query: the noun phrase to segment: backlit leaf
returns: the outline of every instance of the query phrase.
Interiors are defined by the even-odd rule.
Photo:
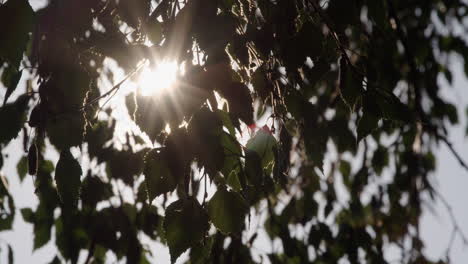
[[[145,182],[150,203],[158,196],[165,193],[169,192],[174,191],[177,185],[178,180],[171,172],[167,164],[167,160],[164,154],[158,150],[153,150],[148,152],[145,158],[144,174],[145,178]]]
[[[222,232],[226,234],[232,233],[235,234],[239,234],[244,226],[244,218],[248,211],[248,206],[246,202],[238,193],[224,189],[219,189],[211,199],[208,204],[208,212],[211,220],[216,227]]]
[[[264,168],[271,166],[274,161],[274,156],[273,149],[277,144],[276,140],[270,132],[263,128],[258,130],[254,136],[246,143],[246,148],[257,153],[260,158],[263,169]]]
[[[168,245],[171,257],[171,263],[175,263],[178,257],[186,250],[194,246],[202,240],[209,227],[208,217],[205,211],[195,198],[186,198],[174,202],[167,207],[163,225],[165,233],[165,237]]]
[[[61,201],[66,208],[75,208],[77,204],[80,189],[82,170],[80,165],[76,159],[72,155],[69,150],[63,150],[60,155],[60,157],[56,167],[55,175],[55,179],[57,186],[57,190]]]
[[[19,71],[12,66],[8,66],[4,71],[2,75],[2,82],[7,89],[4,99],[3,104],[5,104],[10,96],[14,92],[17,87],[18,83],[21,78],[22,74],[22,70],[20,71]]]
[[[23,181],[28,171],[28,160],[26,156],[24,156],[18,161],[17,168],[17,172],[21,182]]]
[[[0,129],[0,144],[6,144],[17,136],[24,124],[26,120],[26,112],[28,104],[29,96],[23,95],[18,98],[14,103],[8,103],[4,105],[0,108],[0,124],[2,124],[2,129]]]
[[[0,6],[0,25],[9,25],[1,27],[0,32],[0,37],[2,40],[0,43],[0,59],[7,61],[16,67],[18,67],[22,58],[23,51],[25,50],[29,36],[28,33],[32,31],[34,19],[34,12],[27,0],[10,0]]]

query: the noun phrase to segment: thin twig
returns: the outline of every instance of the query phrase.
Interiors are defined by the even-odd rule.
[[[454,230],[460,237],[464,245],[467,246],[468,244],[468,239],[461,228],[454,214],[454,211],[452,207],[449,202],[445,199],[445,197],[436,190],[434,190],[435,193],[439,198],[443,204],[449,214]]]
[[[120,82],[113,86],[110,90],[103,94],[91,100],[86,104],[82,106],[79,110],[82,110],[88,106],[93,104],[97,102],[101,99],[108,96],[119,89],[125,81],[126,81],[136,73],[141,70],[141,69],[145,64],[146,63],[141,63],[141,64],[124,77]]]
[[[466,162],[464,161],[460,155],[455,149],[452,143],[444,136],[439,134],[440,133],[435,133],[436,138],[443,141],[455,157],[459,163],[464,169],[468,171],[468,166]]]
[[[91,263],[90,262],[94,254],[96,244],[94,240],[95,239],[93,239],[90,246],[90,249],[89,249],[87,257],[84,263],[85,264]]]

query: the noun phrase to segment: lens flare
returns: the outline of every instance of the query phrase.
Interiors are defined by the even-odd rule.
[[[165,61],[158,64],[153,68],[151,68],[148,66],[144,68],[140,74],[138,83],[139,85],[139,91],[141,95],[146,96],[151,96],[156,95],[161,92],[169,89],[175,85],[177,79],[178,67],[177,62],[169,62]]]

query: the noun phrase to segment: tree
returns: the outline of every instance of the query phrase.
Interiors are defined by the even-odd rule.
[[[439,197],[430,177],[435,168],[434,148],[440,143],[447,145],[464,169],[468,167],[447,139],[449,128],[458,122],[457,108],[441,97],[438,77],[451,82],[450,55],[456,52],[468,60],[468,47],[457,29],[468,30],[463,21],[468,9],[462,0],[425,0],[417,1],[383,0],[324,1],[312,0],[162,0],[50,1],[45,8],[34,11],[26,0],[9,0],[0,5],[0,62],[3,84],[6,88],[0,114],[0,149],[21,134],[27,154],[18,163],[18,176],[33,175],[39,204],[37,208],[20,208],[22,218],[34,226],[34,249],[40,248],[51,239],[51,230],[55,229],[57,247],[60,253],[52,263],[77,262],[80,250],[87,250],[86,263],[103,263],[107,250],[129,263],[146,263],[150,253],[140,239],[143,235],[168,245],[173,263],[189,248],[189,263],[255,263],[257,254],[273,263],[335,263],[345,258],[351,263],[387,263],[383,253],[390,244],[403,249],[400,263],[448,263],[450,259],[428,260],[422,251],[423,245],[419,235],[419,223],[423,204]],[[124,95],[121,88],[144,68],[167,60],[185,66],[174,87],[154,97],[146,97],[133,90],[125,99],[129,114],[142,133],[127,129],[125,139],[116,139],[118,119],[106,102]],[[6,174],[0,184],[0,230],[11,229],[15,213],[14,197],[9,193]],[[265,230],[270,240],[282,241],[280,247],[267,254],[256,252],[253,246],[260,230]],[[106,61],[115,60],[127,75],[110,89],[101,83],[103,79],[114,81]],[[14,98],[14,93],[22,74],[27,71],[30,81],[26,91]],[[45,149],[56,150],[60,157],[55,165],[45,154]],[[250,225],[252,218],[264,219],[257,228]],[[455,221],[454,234],[464,237]]]

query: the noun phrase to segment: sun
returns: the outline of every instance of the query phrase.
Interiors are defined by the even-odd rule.
[[[144,96],[151,96],[156,95],[161,92],[169,89],[174,86],[177,80],[177,76],[179,68],[176,62],[172,61],[162,61],[153,67],[147,66],[143,68],[139,76],[138,82],[139,88],[139,93]]]

